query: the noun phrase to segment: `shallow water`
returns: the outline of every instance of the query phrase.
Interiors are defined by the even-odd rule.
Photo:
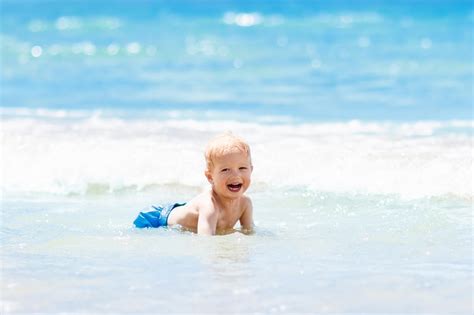
[[[130,227],[138,206],[159,199],[174,200],[192,195],[191,191],[178,189],[158,189],[151,194],[87,197],[35,197],[28,200],[11,200],[3,203],[2,255],[3,269],[2,287],[5,312],[80,313],[124,312],[141,313],[192,313],[271,313],[334,312],[345,313],[469,313],[472,301],[472,225],[471,201],[456,197],[404,199],[391,195],[319,193],[297,190],[254,191],[252,195],[255,206],[256,234],[249,236],[238,233],[216,237],[199,237],[192,233],[171,229],[138,230]]]

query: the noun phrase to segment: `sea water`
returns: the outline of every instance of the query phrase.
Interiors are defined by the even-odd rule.
[[[472,3],[460,1],[333,2],[303,1],[225,1],[216,3],[197,1],[2,1],[1,14],[1,232],[1,313],[65,314],[259,313],[392,313],[471,314],[473,309],[472,252],[473,151],[472,82]],[[251,146],[254,169],[249,193],[254,205],[255,234],[249,236],[238,232],[209,238],[176,229],[137,230],[131,225],[138,212],[150,204],[187,201],[208,187],[204,174],[203,149],[209,138],[224,131],[231,131],[245,138]]]

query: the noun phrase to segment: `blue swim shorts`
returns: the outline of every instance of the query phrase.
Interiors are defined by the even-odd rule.
[[[175,204],[170,204],[154,206],[154,205],[150,206],[143,211],[139,213],[138,217],[134,220],[133,224],[138,228],[156,228],[168,225],[168,218],[172,210],[180,206],[186,205],[184,203],[173,203]]]

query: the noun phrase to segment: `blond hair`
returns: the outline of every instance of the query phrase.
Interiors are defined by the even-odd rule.
[[[206,166],[207,170],[212,170],[213,166],[213,161],[217,158],[223,156],[227,154],[238,152],[246,153],[249,159],[251,165],[251,157],[250,148],[246,141],[230,132],[226,132],[217,136],[209,141],[207,145],[205,150],[205,154]]]

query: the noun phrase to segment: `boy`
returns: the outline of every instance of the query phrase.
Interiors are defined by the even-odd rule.
[[[152,207],[156,210],[149,212],[141,212],[134,223],[137,228],[180,225],[185,228],[206,235],[224,234],[228,231],[233,229],[234,225],[239,221],[244,233],[251,233],[253,228],[252,204],[250,198],[244,195],[250,184],[253,168],[249,145],[243,140],[230,133],[226,133],[211,140],[208,144],[205,153],[206,165],[205,176],[213,188],[197,196],[186,204],[174,204],[163,207]]]

